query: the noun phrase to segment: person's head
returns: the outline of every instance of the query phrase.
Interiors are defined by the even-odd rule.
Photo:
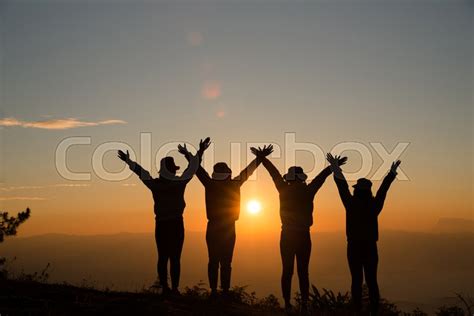
[[[354,186],[353,184],[354,192],[354,196],[365,198],[372,197],[372,190],[371,192],[372,183],[371,181],[365,178],[359,178]]]
[[[160,177],[169,178],[171,178],[176,175],[176,171],[180,169],[180,167],[175,164],[173,157],[165,157],[161,159],[160,164],[160,169],[159,171]]]
[[[215,164],[213,168],[212,178],[216,180],[228,180],[230,177],[231,179],[232,172],[231,170],[226,163],[222,162],[219,162]]]
[[[300,166],[293,166],[289,168],[288,167],[288,172],[283,176],[284,180],[289,183],[303,183],[306,181],[307,177],[303,170]]]

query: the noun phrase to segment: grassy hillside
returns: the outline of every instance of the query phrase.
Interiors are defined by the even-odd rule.
[[[254,293],[247,293],[243,287],[235,287],[228,296],[220,296],[216,298],[211,298],[207,290],[199,286],[185,289],[181,295],[174,295],[164,296],[159,293],[159,289],[152,287],[140,292],[102,291],[89,287],[79,287],[66,284],[50,284],[37,281],[44,276],[40,274],[13,280],[4,279],[0,280],[0,315],[134,315],[265,315],[301,315],[298,305],[298,295],[296,299],[297,304],[293,310],[285,312],[280,306],[276,297],[271,295],[261,299],[257,298]],[[305,315],[352,315],[348,294],[335,294],[331,291],[326,290],[320,291],[313,287],[311,295],[309,310]],[[464,304],[464,309],[458,306],[440,307],[435,314],[439,316],[458,316],[471,315],[474,305],[471,298],[460,298],[459,302]],[[383,300],[380,315],[385,316],[427,316],[421,309],[416,309],[409,313],[402,313],[396,305]]]
[[[49,284],[31,280],[5,280],[0,283],[0,314],[5,315],[275,315],[282,314],[277,302],[270,297],[261,301],[239,288],[234,290],[231,297],[209,300],[207,291],[197,287],[187,289],[180,295],[164,297],[151,289],[140,292],[101,291],[88,287],[78,287],[66,284]]]

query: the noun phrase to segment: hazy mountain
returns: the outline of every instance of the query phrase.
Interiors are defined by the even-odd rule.
[[[52,234],[23,238],[10,238],[0,246],[0,255],[15,259],[9,266],[17,273],[22,269],[26,272],[40,271],[50,262],[51,281],[65,281],[77,284],[85,284],[116,289],[138,290],[151,284],[155,277],[156,252],[153,235],[121,233],[114,235],[76,236]],[[410,308],[417,305],[427,310],[444,302],[456,292],[474,294],[474,233],[448,234],[383,231],[379,244],[379,254],[380,258],[379,279],[382,295],[398,303],[400,307]],[[279,252],[279,232],[263,236],[238,234],[233,266],[233,284],[246,285],[260,296],[272,293],[280,295],[280,282],[281,264]],[[313,248],[310,269],[311,282],[317,286],[344,291],[350,289],[350,276],[346,262],[346,243],[344,232],[312,233]],[[207,283],[207,251],[204,232],[186,232],[185,244],[183,249],[181,286],[194,285],[202,280]],[[294,274],[293,291],[297,290],[298,281]]]
[[[450,233],[469,232],[474,233],[474,220],[467,219],[461,218],[440,218],[435,226],[434,231],[437,232]]]

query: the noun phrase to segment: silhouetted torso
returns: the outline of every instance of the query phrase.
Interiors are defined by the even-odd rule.
[[[388,173],[384,179],[375,197],[358,197],[360,196],[350,194],[347,182],[343,179],[335,178],[342,200],[346,210],[346,233],[348,241],[378,241],[378,216],[382,210],[386,195],[391,183],[395,180],[396,175],[392,173]]]
[[[280,215],[283,228],[294,229],[308,229],[313,223],[313,200],[316,192],[304,183],[299,183],[291,184],[285,183],[285,185],[278,188],[280,204]]]
[[[206,212],[208,220],[213,221],[217,220],[222,221],[236,221],[239,219],[240,211],[240,188],[241,184],[240,181],[230,180],[226,180],[222,181],[212,179],[205,184],[205,190]]]
[[[364,199],[353,196],[346,214],[346,233],[348,240],[374,241],[378,241],[378,214],[375,207],[374,198]]]
[[[152,192],[154,200],[154,210],[157,220],[165,220],[178,218],[182,218],[183,213],[186,205],[184,198],[184,194],[186,186],[189,181],[179,180],[173,181],[157,178],[152,181],[150,185],[147,185]]]
[[[151,190],[154,201],[154,210],[156,221],[163,221],[175,219],[181,219],[186,205],[185,203],[184,196],[185,189],[191,178],[182,179],[178,177],[174,177],[170,180],[165,178],[152,178],[149,173],[138,164],[134,163],[130,165],[131,170],[136,173],[147,187]]]
[[[282,229],[308,230],[313,224],[313,201],[316,194],[322,186],[327,178],[331,173],[331,169],[328,167],[324,169],[308,184],[304,182],[294,182],[292,183],[285,181],[279,172],[275,167],[268,159],[264,159],[263,163],[269,172],[279,193],[280,207],[280,215],[282,223]]]
[[[241,180],[234,179],[222,180],[211,179],[201,166],[196,174],[200,181],[201,181],[205,188],[206,213],[209,221],[220,221],[231,222],[239,220],[240,210],[240,188],[243,183]]]

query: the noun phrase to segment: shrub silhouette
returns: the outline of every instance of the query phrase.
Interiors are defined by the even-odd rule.
[[[474,315],[473,308],[474,310],[474,299],[469,295],[464,295],[461,293],[455,293],[455,294],[457,298],[464,306],[467,315]]]
[[[469,295],[464,295],[460,293],[455,293],[456,298],[457,298],[461,305],[463,305],[464,309],[456,305],[450,306],[443,306],[439,307],[435,314],[438,316],[466,316],[473,315],[474,303],[474,299]]]
[[[27,309],[31,314],[68,315],[81,315],[85,314],[102,315],[105,309],[107,314],[120,315],[158,315],[162,314],[183,315],[208,315],[255,316],[300,315],[297,308],[288,313],[281,308],[277,298],[273,294],[260,299],[253,292],[247,292],[247,286],[236,286],[228,293],[212,298],[206,284],[202,283],[186,288],[181,295],[165,297],[156,292],[156,287],[151,287],[140,292],[101,291],[90,287],[81,287],[65,284],[47,284],[29,279],[22,280],[16,279],[11,279],[4,281],[0,287],[0,312],[6,311],[13,315],[24,313]],[[327,289],[319,290],[312,286],[310,311],[304,315],[327,316],[353,316],[354,312],[350,308],[350,301],[348,293],[337,293]],[[434,315],[443,316],[468,316],[468,308],[472,308],[472,299],[468,296],[460,296],[460,302],[467,302],[464,310],[456,306],[441,306]],[[380,316],[390,315],[405,316],[428,316],[425,312],[417,308],[410,312],[402,312],[393,304],[384,299],[381,303]],[[368,311],[364,310],[360,315],[369,315]],[[16,300],[10,299],[14,293]]]
[[[311,292],[309,298],[309,311],[310,315],[352,315],[353,313],[349,292],[342,293],[340,292],[336,293],[331,290],[325,289],[319,290],[316,286],[312,285],[311,288]],[[382,298],[380,301],[380,310],[378,314],[388,316],[398,316],[403,314],[396,305]],[[364,284],[363,291],[363,301],[365,306],[368,306],[369,302],[368,288]],[[300,308],[301,301],[300,294],[296,293],[295,299],[297,303],[297,309]],[[406,316],[424,316],[424,314],[406,314]],[[365,314],[369,314],[367,310]]]
[[[30,216],[31,212],[29,208],[24,211],[18,213],[16,217],[15,216],[11,216],[6,212],[0,212],[0,243],[4,241],[5,237],[10,236],[15,236],[17,232],[18,227],[27,220]],[[0,257],[0,278],[4,279],[7,275],[7,271],[4,267],[6,260],[4,257]]]
[[[437,309],[439,310],[436,313],[437,316],[464,316],[465,314],[463,309],[457,306],[453,306],[445,307],[447,306],[443,306]]]
[[[18,227],[30,217],[31,212],[28,207],[25,211],[18,213],[16,217],[14,216],[9,216],[8,212],[0,212],[0,242],[3,242],[6,236],[12,236],[16,235]]]
[[[421,308],[417,307],[410,313],[404,313],[404,316],[428,316],[428,314],[420,309]]]

